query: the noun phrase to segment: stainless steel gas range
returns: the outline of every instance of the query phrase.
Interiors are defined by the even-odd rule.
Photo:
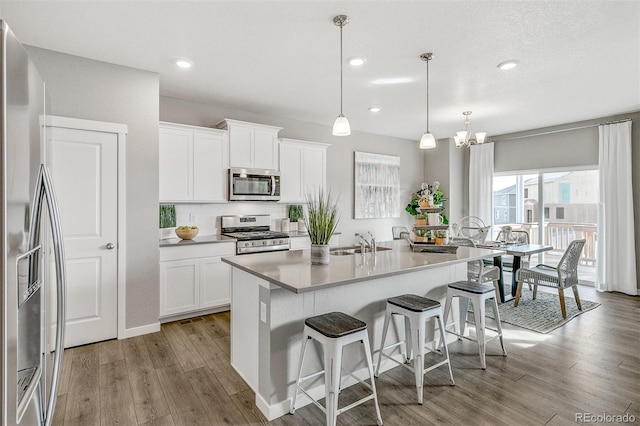
[[[237,239],[236,248],[236,255],[244,254],[275,251],[289,250],[289,236],[285,233],[270,230],[270,215],[240,215],[236,216],[221,216],[221,230],[223,235]]]

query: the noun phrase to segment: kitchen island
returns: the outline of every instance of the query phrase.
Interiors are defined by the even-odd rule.
[[[309,249],[239,256],[223,258],[232,268],[231,301],[231,364],[256,393],[256,404],[263,414],[270,420],[288,413],[294,390],[305,318],[333,311],[342,311],[367,323],[375,361],[380,342],[387,298],[407,293],[412,293],[441,301],[444,307],[447,283],[466,279],[467,261],[503,254],[495,250],[459,247],[456,253],[413,253],[405,240],[399,240],[380,244],[384,248],[376,253],[354,254],[340,256],[332,255],[328,266],[311,265]],[[343,367],[345,372],[352,372],[361,379],[368,378],[361,347],[355,345],[344,350]],[[304,375],[321,369],[321,350],[317,347],[306,354]],[[305,385],[314,397],[322,398],[324,394],[323,378],[317,378],[316,382],[311,381]],[[387,343],[404,337],[404,326],[398,320],[395,326],[390,328]],[[343,372],[343,387],[351,386],[356,381]],[[394,362],[383,362],[381,372],[394,367]],[[299,398],[300,406],[310,401],[306,398]],[[397,350],[394,355],[398,360],[403,359]],[[453,318],[458,317],[455,305]],[[427,339],[433,338],[433,329]]]

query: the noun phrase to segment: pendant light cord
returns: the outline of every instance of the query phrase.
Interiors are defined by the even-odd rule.
[[[340,26],[340,72],[341,76],[340,85],[340,114],[342,117],[343,113],[343,58],[343,33],[342,35],[343,29],[343,24],[341,21]]]
[[[427,58],[426,63],[427,66],[426,71],[427,75],[426,76],[426,82],[427,94],[426,98],[427,102],[426,101],[427,113],[427,133],[430,133],[429,128],[429,62],[430,58]]]

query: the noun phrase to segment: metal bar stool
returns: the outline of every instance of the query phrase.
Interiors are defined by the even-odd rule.
[[[460,308],[460,315],[459,322],[460,332],[458,333],[447,329],[446,331],[457,336],[459,339],[464,338],[478,343],[482,369],[486,369],[485,350],[486,344],[496,338],[499,337],[503,353],[503,357],[507,355],[504,345],[503,336],[499,312],[496,300],[496,294],[494,286],[490,284],[481,284],[470,281],[459,281],[448,285],[445,312],[445,323],[448,319],[453,297],[462,297],[462,302]],[[470,339],[464,335],[467,320],[468,306],[470,301],[472,303],[476,330],[477,339]],[[485,302],[488,298],[492,300],[491,306],[493,310],[495,319],[497,325],[497,329],[490,328],[485,326]],[[497,335],[488,340],[486,338],[486,329],[494,331]]]
[[[446,364],[449,370],[451,386],[455,385],[454,381],[446,341],[443,345],[446,359],[428,367],[424,368],[424,356],[426,352],[435,352],[425,347],[426,321],[431,318],[436,318],[439,327],[441,342],[445,340],[445,329],[443,321],[441,304],[437,301],[410,294],[400,296],[387,299],[386,311],[381,344],[375,376],[378,377],[381,364],[382,356],[391,360],[396,363],[414,371],[417,394],[419,404],[423,404],[423,391],[424,375],[430,371]],[[393,315],[404,315],[405,327],[405,342],[401,341],[388,346],[384,346],[388,329]],[[403,364],[383,352],[383,351],[405,344],[405,356],[407,363]],[[407,365],[411,359],[414,348],[413,361],[413,367]]]
[[[325,413],[327,426],[335,426],[338,415],[367,401],[374,399],[378,426],[383,424],[380,412],[374,380],[373,368],[366,323],[341,312],[333,312],[305,319],[303,335],[303,341],[299,365],[298,378],[296,382],[296,389],[291,406],[290,413],[294,414],[296,401],[299,391],[303,392],[317,406]],[[370,385],[356,378],[361,383],[371,390],[371,394],[345,407],[338,409],[338,396],[340,389],[343,347],[347,345],[358,341],[363,343],[371,383]],[[308,339],[314,339],[322,345],[324,357],[324,370],[302,377],[302,370]],[[325,408],[300,385],[302,381],[321,375],[323,372],[325,376]]]

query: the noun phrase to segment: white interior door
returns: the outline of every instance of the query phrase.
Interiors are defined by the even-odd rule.
[[[117,337],[118,289],[118,138],[119,134],[66,128],[50,127],[48,132],[47,161],[51,171],[59,204],[66,255],[67,279],[67,300],[65,348]]]

